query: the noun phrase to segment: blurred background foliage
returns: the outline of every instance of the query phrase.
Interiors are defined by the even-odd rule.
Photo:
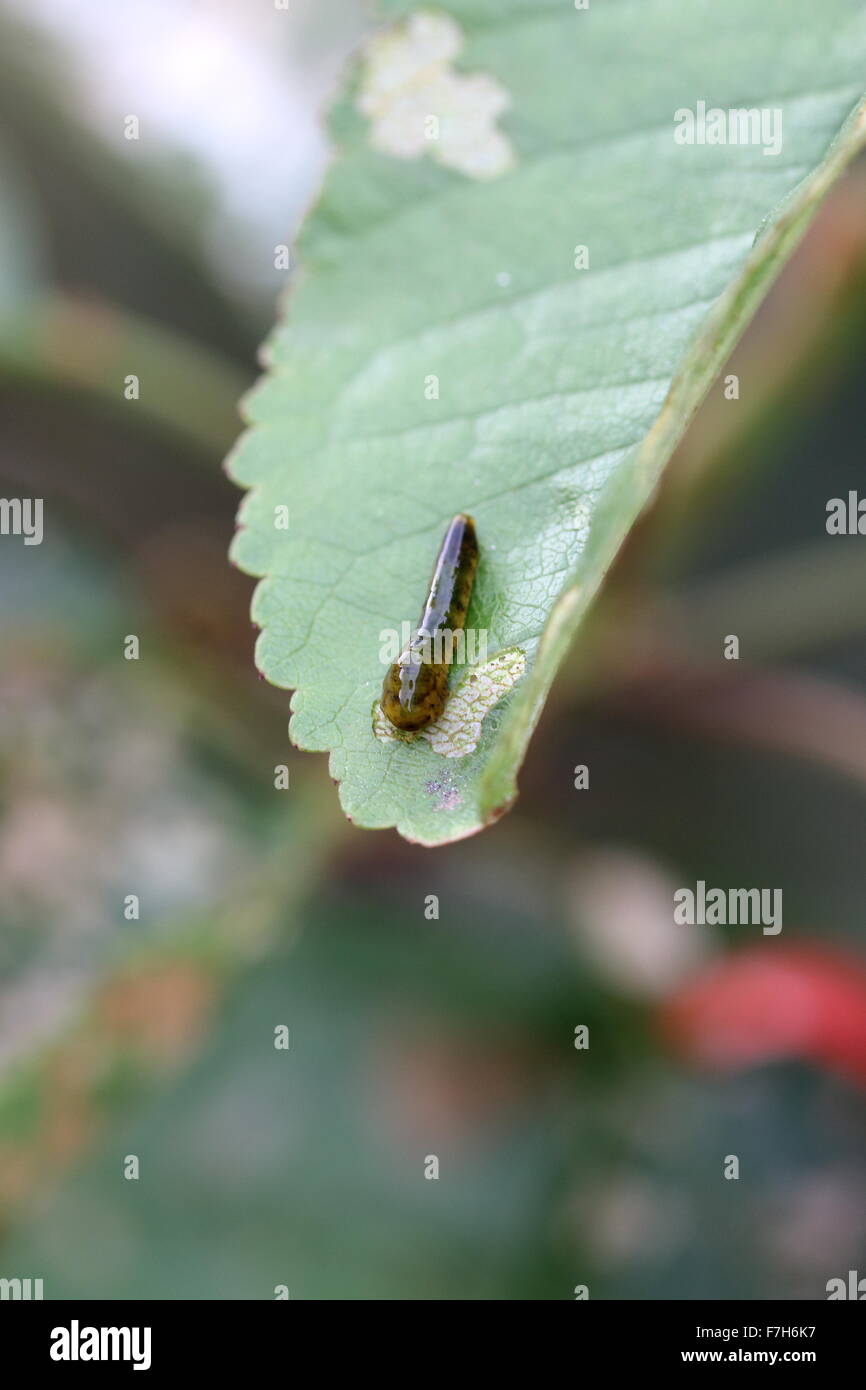
[[[678,453],[665,491],[622,557],[586,643],[557,684],[530,753],[516,810],[483,836],[433,853],[344,825],[323,757],[297,755],[287,744],[288,697],[255,679],[247,581],[224,561],[238,499],[219,467],[287,274],[273,270],[273,246],[289,239],[327,157],[317,115],[342,61],[368,24],[360,0],[294,0],[291,15],[235,3],[128,3],[116,11],[82,0],[71,6],[10,4],[0,13],[3,206],[0,218],[0,494],[45,497],[43,545],[0,544],[0,1275],[44,1278],[46,1298],[270,1298],[280,1283],[299,1299],[568,1299],[577,1283],[603,1298],[823,1297],[826,1281],[866,1261],[863,1154],[866,1057],[862,929],[866,811],[866,559],[862,539],[825,537],[825,502],[862,484],[866,326],[866,165],[858,164],[836,189],[734,357],[742,398],[732,404],[717,384]],[[782,886],[785,932],[672,927],[671,891],[701,878],[716,886]],[[138,111],[147,139],[123,142],[123,117]],[[725,634],[741,636],[741,662],[720,659]],[[124,896],[141,894],[141,920],[124,920]],[[142,400],[124,400],[123,377],[141,376]],[[141,660],[122,659],[127,633],[140,636]],[[740,1155],[740,1182],[722,1178],[728,1153]],[[140,1156],[141,1180],[123,1179],[125,1155]],[[439,1155],[441,1180],[424,1181],[424,1157]],[[590,766],[590,791],[574,790],[575,765]],[[291,1028],[290,1051],[273,1048],[277,1025]],[[290,766],[290,790],[273,788],[279,763]],[[439,921],[424,918],[427,895],[439,895]],[[590,1050],[574,1049],[579,1024],[590,1027]]]

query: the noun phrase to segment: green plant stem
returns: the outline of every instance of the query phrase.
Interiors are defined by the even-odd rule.
[[[4,324],[0,336],[0,374],[27,387],[46,387],[90,394],[116,408],[139,412],[149,421],[195,447],[211,463],[223,454],[238,430],[237,401],[250,383],[233,367],[194,341],[172,330],[103,301],[51,291],[33,301]],[[131,376],[138,377],[138,399],[128,397]]]

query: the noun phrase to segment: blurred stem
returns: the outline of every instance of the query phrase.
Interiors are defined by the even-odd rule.
[[[835,547],[829,540],[737,569],[692,591],[687,598],[652,594],[646,598],[626,584],[611,592],[591,620],[579,660],[572,658],[573,696],[582,704],[602,702],[605,709],[716,739],[807,758],[864,785],[866,776],[866,701],[861,692],[834,679],[810,676],[793,670],[761,669],[761,664],[866,629],[866,558],[854,540],[839,539]],[[739,637],[741,661],[727,662],[721,653],[725,636],[733,632]]]
[[[786,671],[776,672],[748,670],[720,673],[717,668],[684,665],[638,677],[631,687],[613,693],[613,704],[629,714],[676,730],[679,735],[686,731],[709,740],[752,747],[810,760],[862,786],[866,785],[866,701],[860,691],[834,681]]]
[[[736,568],[697,588],[674,612],[690,647],[698,653],[710,649],[717,655],[721,636],[736,630],[744,657],[766,660],[835,641],[866,629],[866,556],[856,538],[825,538],[820,542]]]
[[[569,667],[572,689],[593,695],[630,679],[636,670],[663,667],[670,670],[679,663],[719,666],[723,637],[732,632],[739,637],[742,658],[750,663],[768,662],[866,631],[866,554],[853,537],[819,542],[738,567],[692,588],[686,595],[640,590],[629,576],[609,590],[588,622],[584,643],[570,655]]]
[[[37,299],[4,324],[0,340],[0,373],[25,386],[48,387],[76,392],[85,391],[119,409],[139,412],[158,426],[194,446],[210,462],[222,457],[239,432],[238,399],[252,383],[231,365],[189,338],[107,302],[51,291]],[[137,376],[140,394],[137,400],[124,397],[126,377]]]

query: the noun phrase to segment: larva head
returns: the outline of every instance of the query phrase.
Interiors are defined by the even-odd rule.
[[[394,727],[405,732],[417,732],[436,720],[443,711],[448,692],[448,670],[444,665],[400,660],[391,667],[384,681],[381,704],[382,710]]]

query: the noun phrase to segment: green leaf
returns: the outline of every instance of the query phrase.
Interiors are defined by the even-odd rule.
[[[252,608],[260,633],[256,661],[270,682],[293,690],[291,736],[302,749],[329,751],[345,812],[364,827],[395,826],[409,838],[431,845],[470,834],[496,818],[515,796],[516,775],[557,669],[624,538],[650,497],[687,422],[828,188],[864,141],[866,122],[858,109],[866,60],[866,13],[858,0],[703,0],[594,0],[586,11],[565,0],[455,0],[419,17],[405,0],[381,6],[398,25],[373,37],[332,120],[341,150],[299,241],[300,269],[287,318],[268,344],[269,373],[247,403],[251,426],[229,462],[233,477],[248,489],[233,557],[261,582]],[[432,563],[448,519],[462,510],[476,518],[482,556],[467,625],[487,631],[489,653],[521,653],[526,672],[484,719],[475,752],[448,758],[426,739],[380,741],[371,714],[383,677],[379,632],[417,623]],[[764,143],[677,143],[675,112],[705,107],[768,110]],[[772,152],[775,109],[781,112],[782,148]],[[575,269],[578,246],[588,247],[589,268]],[[289,530],[274,525],[280,506],[289,508]],[[429,115],[439,117],[438,139],[430,139]],[[438,400],[424,385],[439,380]]]

